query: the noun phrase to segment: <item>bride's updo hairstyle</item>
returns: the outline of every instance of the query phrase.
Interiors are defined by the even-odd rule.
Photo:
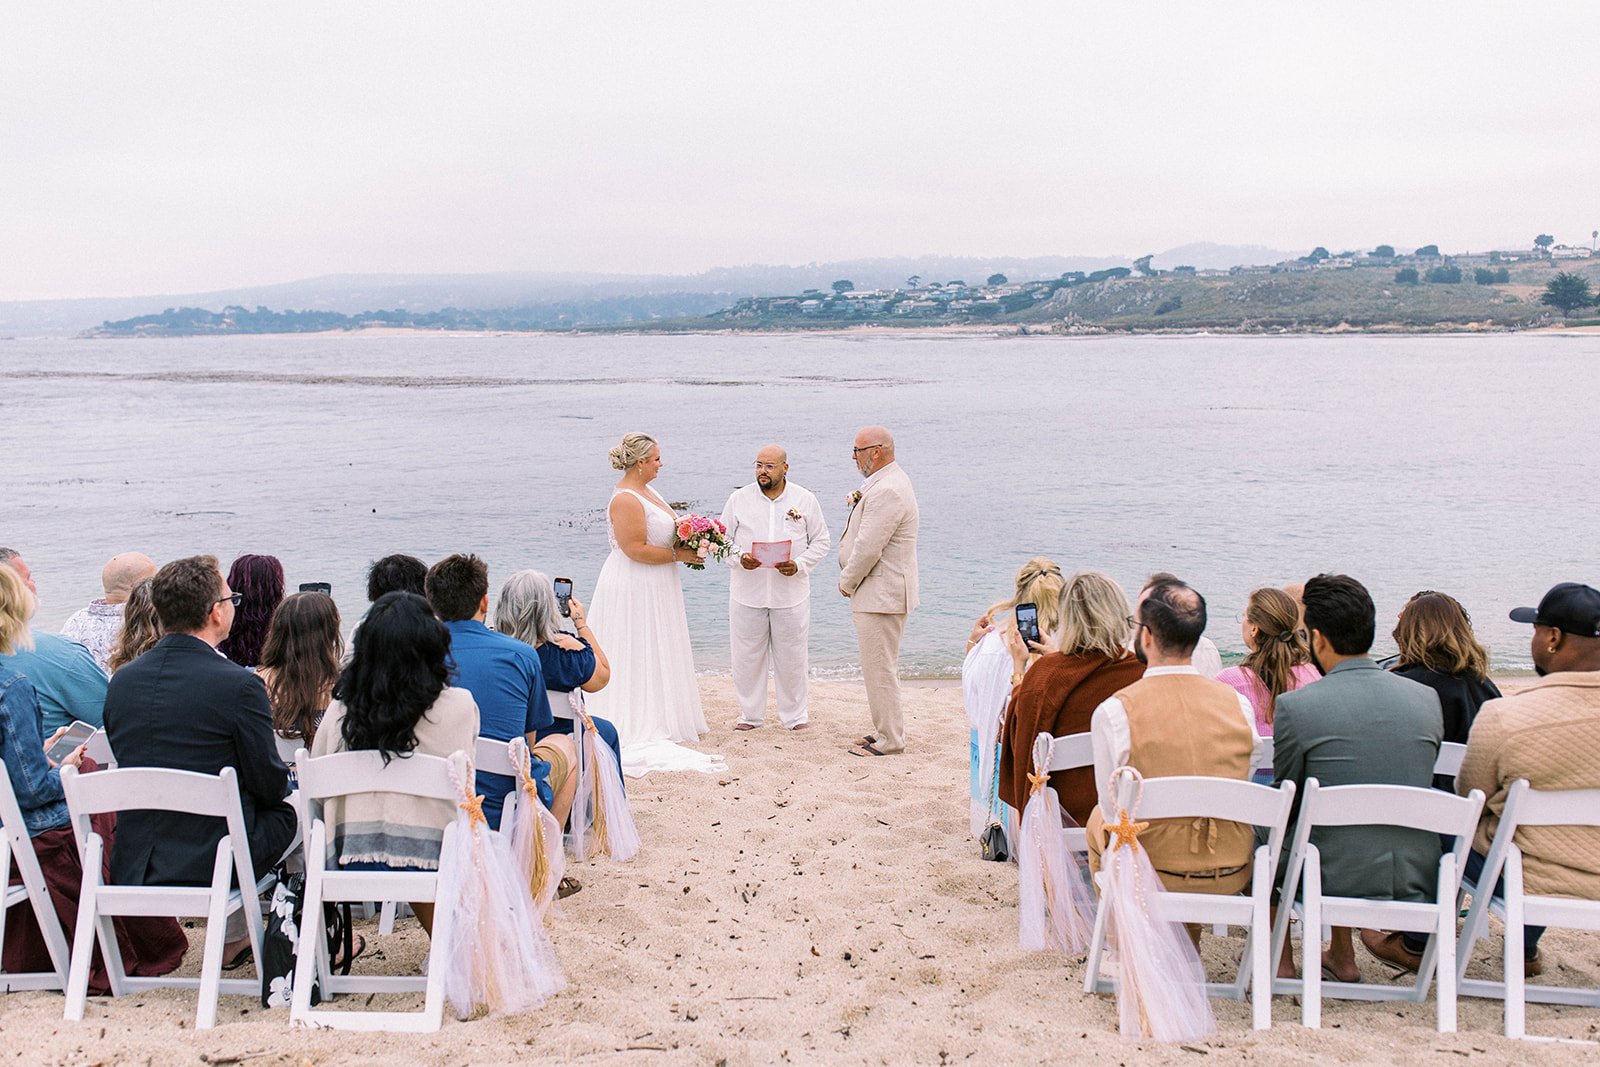
[[[654,438],[644,433],[632,432],[623,437],[620,445],[611,449],[609,455],[611,466],[620,471],[628,470],[647,456],[651,448],[658,445]]]

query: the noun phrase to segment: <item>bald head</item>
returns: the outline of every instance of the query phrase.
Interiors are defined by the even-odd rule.
[[[885,427],[873,425],[861,428],[855,436],[854,447],[854,456],[856,464],[863,475],[869,476],[895,460],[894,443],[891,433]]]
[[[134,585],[146,578],[152,577],[158,569],[149,557],[141,553],[129,552],[116,555],[106,563],[102,573],[102,582],[107,602],[113,604],[124,602]]]
[[[787,464],[787,452],[782,446],[775,444],[769,444],[761,449],[757,457],[757,463],[769,463],[781,465]]]
[[[755,462],[756,485],[771,499],[777,499],[785,490],[788,467],[786,449],[776,444],[769,444],[760,450]]]

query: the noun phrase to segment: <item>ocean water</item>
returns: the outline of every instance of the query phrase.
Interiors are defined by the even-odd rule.
[[[1596,491],[1600,486],[1600,336],[995,338],[884,334],[731,336],[383,335],[152,340],[0,340],[0,396],[6,455],[0,470],[0,542],[24,553],[41,589],[40,625],[54,629],[95,594],[105,558],[135,548],[162,560],[196,552],[278,554],[290,582],[331,581],[348,630],[364,609],[364,570],[371,559],[400,550],[428,559],[471,550],[490,562],[492,587],[523,566],[571,576],[586,599],[607,551],[604,511],[615,478],[605,454],[625,430],[648,430],[664,443],[663,496],[715,515],[769,440],[789,448],[793,479],[819,494],[837,542],[858,477],[849,454],[856,427],[878,421],[891,427],[921,503],[922,606],[909,623],[902,660],[907,675],[954,676],[972,618],[1006,595],[1019,564],[1035,554],[1108,573],[1133,592],[1150,570],[1174,570],[1208,597],[1212,637],[1228,654],[1243,651],[1235,616],[1251,588],[1341,570],[1367,582],[1379,606],[1380,650],[1404,599],[1423,587],[1451,592],[1463,601],[1501,670],[1527,666],[1529,631],[1505,618],[1560,579],[1600,583]],[[820,677],[855,673],[854,634],[831,559],[814,575],[811,663]],[[698,666],[727,669],[725,572],[683,573]]]

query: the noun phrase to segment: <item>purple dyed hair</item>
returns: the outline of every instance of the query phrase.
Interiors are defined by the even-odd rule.
[[[283,598],[285,582],[282,564],[275,556],[246,554],[237,558],[230,567],[227,581],[232,591],[243,595],[230,634],[217,648],[235,663],[247,667],[257,667],[273,614]]]

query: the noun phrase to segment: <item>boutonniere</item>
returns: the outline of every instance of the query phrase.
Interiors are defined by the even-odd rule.
[[[859,489],[848,495],[847,500],[848,505],[852,510],[861,501],[863,494]]]
[[[796,522],[803,522],[805,517],[795,508],[790,508],[786,514],[786,519]]]

